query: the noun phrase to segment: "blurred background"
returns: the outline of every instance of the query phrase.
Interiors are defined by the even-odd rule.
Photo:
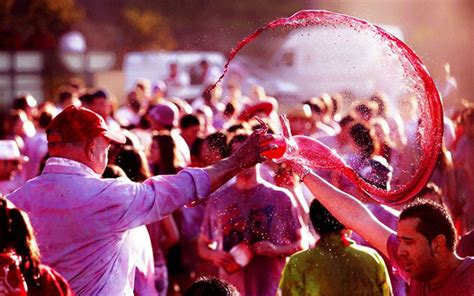
[[[197,62],[205,56],[221,67],[231,49],[243,38],[261,26],[274,19],[291,15],[300,9],[323,9],[351,15],[384,26],[389,26],[422,58],[434,80],[441,85],[446,79],[447,67],[456,82],[444,100],[448,111],[461,105],[463,100],[471,101],[474,88],[474,54],[474,0],[393,0],[353,1],[253,0],[227,1],[195,0],[191,1],[175,0],[145,1],[107,0],[98,1],[92,0],[1,0],[0,8],[0,104],[7,107],[18,92],[25,91],[32,93],[39,101],[54,100],[58,87],[73,77],[81,78],[89,86],[99,85],[107,88],[122,101],[131,82],[131,75],[144,64],[156,62],[156,72],[168,72],[166,64],[184,54],[182,58]]]

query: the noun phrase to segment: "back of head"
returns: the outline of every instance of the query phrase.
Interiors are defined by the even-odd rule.
[[[213,277],[201,277],[190,285],[186,291],[185,290],[184,296],[211,296],[209,295],[216,296],[239,296],[240,294],[236,288],[231,284],[221,279]]]
[[[200,124],[199,118],[196,115],[192,114],[187,114],[182,117],[179,123],[179,126],[181,130],[186,129],[190,127],[197,126],[201,125]]]
[[[399,218],[400,221],[408,219],[418,219],[418,223],[416,231],[423,235],[430,243],[437,235],[443,235],[446,240],[446,246],[449,251],[454,251],[456,242],[456,231],[451,218],[446,208],[441,205],[429,200],[423,200],[419,199],[408,205],[401,211]]]
[[[216,132],[212,134],[211,134],[206,137],[204,141],[208,143],[209,148],[210,148],[220,152],[219,153],[223,159],[229,155],[229,151],[227,143],[227,138],[225,134],[221,132]]]
[[[339,233],[343,229],[345,228],[344,225],[339,222],[317,199],[313,199],[313,200],[310,206],[310,217],[314,230],[321,236]]]

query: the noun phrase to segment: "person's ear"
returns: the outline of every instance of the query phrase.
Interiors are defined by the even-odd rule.
[[[434,256],[435,255],[442,255],[444,250],[446,246],[446,239],[444,235],[440,234],[439,233],[431,242],[431,248]]]
[[[92,140],[86,142],[84,149],[85,149],[85,153],[88,159],[92,159],[93,158],[96,147],[96,141]]]

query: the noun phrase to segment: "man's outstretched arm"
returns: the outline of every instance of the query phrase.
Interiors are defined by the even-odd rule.
[[[387,241],[390,235],[394,233],[392,230],[383,224],[358,200],[354,197],[338,189],[317,175],[311,170],[304,178],[304,183],[312,193],[329,211],[332,215],[348,228],[356,232],[360,235],[386,256],[388,257],[387,246]],[[301,175],[306,169],[295,164],[295,170],[297,174]]]

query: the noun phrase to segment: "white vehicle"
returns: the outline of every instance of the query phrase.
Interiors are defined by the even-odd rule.
[[[393,67],[397,73],[389,73],[387,66],[384,48],[372,36],[365,34],[360,34],[349,28],[323,28],[306,28],[294,31],[287,38],[273,58],[271,72],[278,73],[280,78],[296,85],[297,92],[305,96],[319,95],[325,92],[331,93],[349,90],[357,95],[364,96],[369,95],[380,89],[390,89],[390,84],[394,83],[394,78],[399,79],[399,67]],[[401,37],[401,31],[394,27],[387,28]]]
[[[125,84],[126,90],[132,89],[140,78],[146,78],[153,84],[154,81],[166,81],[169,74],[170,65],[174,63],[178,65],[178,72],[183,82],[181,86],[168,85],[168,96],[172,96],[190,100],[200,96],[205,86],[216,81],[222,72],[223,66],[226,60],[224,55],[219,52],[181,51],[159,51],[155,52],[132,52],[125,55],[123,67],[125,76]],[[202,61],[206,61],[209,65],[208,75],[204,79],[196,79],[194,76],[200,71],[199,66]]]
[[[278,48],[268,62],[259,60],[258,65],[255,61],[258,57],[251,58],[237,55],[234,66],[232,60],[231,66],[244,74],[243,86],[256,83],[262,85],[268,93],[280,99],[289,98],[307,99],[327,92],[331,93],[349,91],[360,97],[367,96],[378,90],[382,90],[393,96],[398,89],[392,86],[404,79],[401,67],[398,60],[387,58],[387,50],[372,36],[365,34],[360,34],[349,28],[308,27],[295,30],[285,36]],[[383,26],[383,27],[402,40],[402,33],[398,27]]]

